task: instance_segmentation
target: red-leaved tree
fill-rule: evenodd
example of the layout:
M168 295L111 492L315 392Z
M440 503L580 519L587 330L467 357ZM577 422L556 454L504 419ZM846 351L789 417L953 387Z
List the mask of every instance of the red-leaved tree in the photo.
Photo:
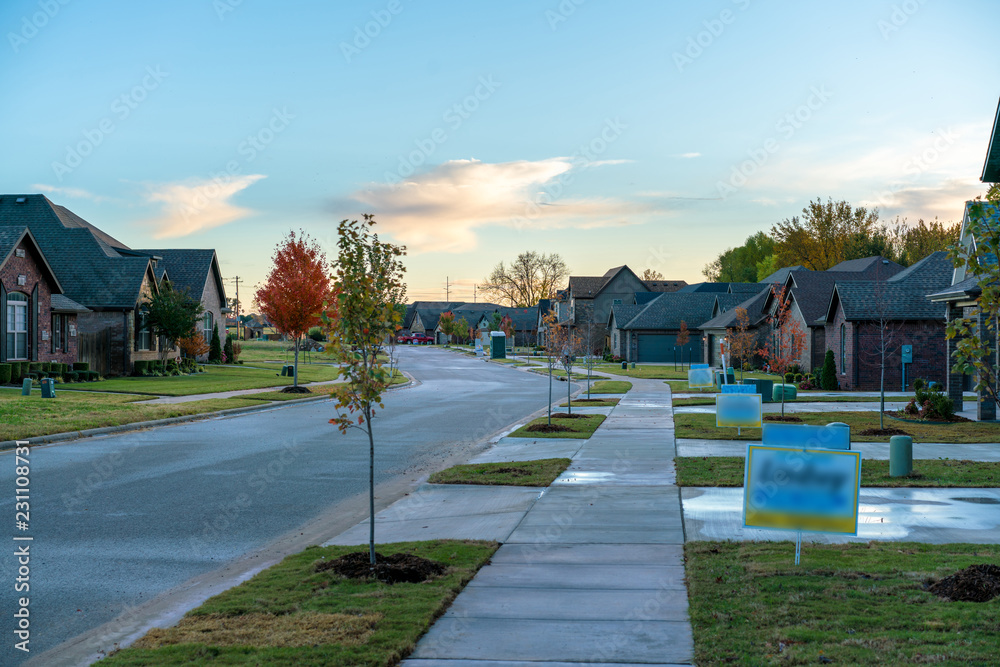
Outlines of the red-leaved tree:
M805 344L805 334L798 320L794 317L790 292L783 286L773 285L772 290L775 306L768 320L771 330L769 339L759 353L768 363L772 372L778 373L783 384L785 374L790 366L800 360ZM781 414L784 418L784 387L782 387L781 395L782 399Z
M264 283L255 293L255 299L261 312L278 331L293 338L295 342L295 357L292 392L309 391L298 387L298 363L299 341L311 327L320 325L320 314L324 309L324 302L333 301L327 257L316 241L303 232L297 234L292 230L285 239L278 245L272 258L273 266Z

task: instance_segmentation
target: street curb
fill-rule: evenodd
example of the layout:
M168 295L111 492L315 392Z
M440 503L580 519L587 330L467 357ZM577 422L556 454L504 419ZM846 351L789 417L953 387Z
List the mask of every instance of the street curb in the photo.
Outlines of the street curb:
M204 413L167 418L143 422L138 422L116 426L102 427L26 438L20 441L12 440L0 441L0 451L10 450L27 441L33 446L87 438L103 435L124 433L183 423L264 411L295 405L329 399L329 394L285 401L275 401L264 403L258 406L249 406ZM400 370L409 380L409 382L388 387L385 392L421 384L408 373Z

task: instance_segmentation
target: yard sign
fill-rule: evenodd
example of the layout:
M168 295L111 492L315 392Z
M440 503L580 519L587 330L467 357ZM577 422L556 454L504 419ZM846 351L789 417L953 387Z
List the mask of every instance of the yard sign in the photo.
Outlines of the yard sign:
M712 369L708 368L693 368L688 371L688 380L689 388L710 388L715 386Z
M762 428L762 396L755 393L732 393L726 392L716 396L717 427Z

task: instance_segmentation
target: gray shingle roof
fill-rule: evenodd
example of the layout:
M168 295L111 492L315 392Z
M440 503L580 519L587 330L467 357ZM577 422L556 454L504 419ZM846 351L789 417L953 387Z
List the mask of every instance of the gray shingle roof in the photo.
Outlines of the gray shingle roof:
M510 317L516 331L532 331L537 327L538 317L538 307L522 308L512 308L504 307L499 309L502 315Z
M664 330L678 330L682 321L686 323L689 329L697 329L701 323L711 318L717 295L713 293L692 293L674 292L662 294L642 308L640 312L632 318L623 326L619 324L619 329Z
M780 283L784 283L788 276L788 274L794 271L809 271L803 265L795 265L793 266L785 267L778 270L758 282L767 284Z
M11 255L27 230L27 227L23 225L0 225L0 267L5 262L9 255Z
M888 260L885 264L879 256L862 260L851 260L854 269L849 271L796 271L789 273L792 281L791 296L797 304L809 326L818 326L826 317L835 284L842 281L870 280L876 277L884 281L903 270L902 266ZM845 262L840 265L850 264Z
M729 293L734 294L740 294L744 295L756 294L769 288L768 285L765 284L759 283L729 283Z
M713 292L717 293L728 292L729 283L701 282L702 283L689 284L676 291L682 293L702 293Z
M928 294L926 297L933 300L946 301L956 298L960 299L964 297L975 298L981 294L981 288L977 277L971 277L936 292Z
M837 281L836 292L831 301L830 310L835 307L835 299L839 299L847 319L851 321L876 319L883 313L890 320L910 320L943 319L945 315L945 305L928 300L927 295L945 288L950 283L953 265L946 252L935 252L884 282L867 281Z
M869 257L843 261L827 270L834 272L853 272L868 273L874 270L878 264L884 260L895 266L902 268L901 266L880 256L872 256Z
M652 292L673 292L687 285L686 281L680 280L656 280L652 281L642 281L645 287Z
M659 297L661 293L657 292L636 292L635 295L635 305L644 305Z
M149 257L122 256L115 248L125 249L124 245L64 208L54 204L43 195L0 195L0 223L28 226L67 296L79 303L95 309L132 309L138 301L143 280L149 265ZM16 199L24 197L25 202L17 204Z
M64 313L80 313L91 312L89 309L61 294L53 294L51 297L51 308L53 312Z
M134 252L152 256L158 256L162 258L154 269L159 281L162 277L165 270L174 288L187 292L189 296L200 301L207 281L212 271L212 267L216 257L215 249L138 249ZM220 292L220 297L225 295L220 275L217 286Z
M642 311L643 306L631 304L618 304L612 306L611 317L608 322L610 326L610 319L613 318L618 328L622 328L631 320Z
M703 329L723 329L735 326L735 322L738 308L742 308L747 311L749 327L756 327L768 317L764 307L770 293L768 288L729 308L725 312L721 312L711 319L701 324L698 328Z

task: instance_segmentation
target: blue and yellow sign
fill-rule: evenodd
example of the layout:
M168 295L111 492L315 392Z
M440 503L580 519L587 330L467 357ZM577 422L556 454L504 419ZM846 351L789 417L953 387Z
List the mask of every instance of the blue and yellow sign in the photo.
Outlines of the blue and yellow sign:
M762 428L762 398L760 394L724 393L716 396L717 427Z
M744 527L819 532L857 535L861 457L859 452L819 449L795 449L748 444L745 467L744 488Z
M688 370L688 378L689 388L710 388L715 386L713 372L711 368L693 368Z

